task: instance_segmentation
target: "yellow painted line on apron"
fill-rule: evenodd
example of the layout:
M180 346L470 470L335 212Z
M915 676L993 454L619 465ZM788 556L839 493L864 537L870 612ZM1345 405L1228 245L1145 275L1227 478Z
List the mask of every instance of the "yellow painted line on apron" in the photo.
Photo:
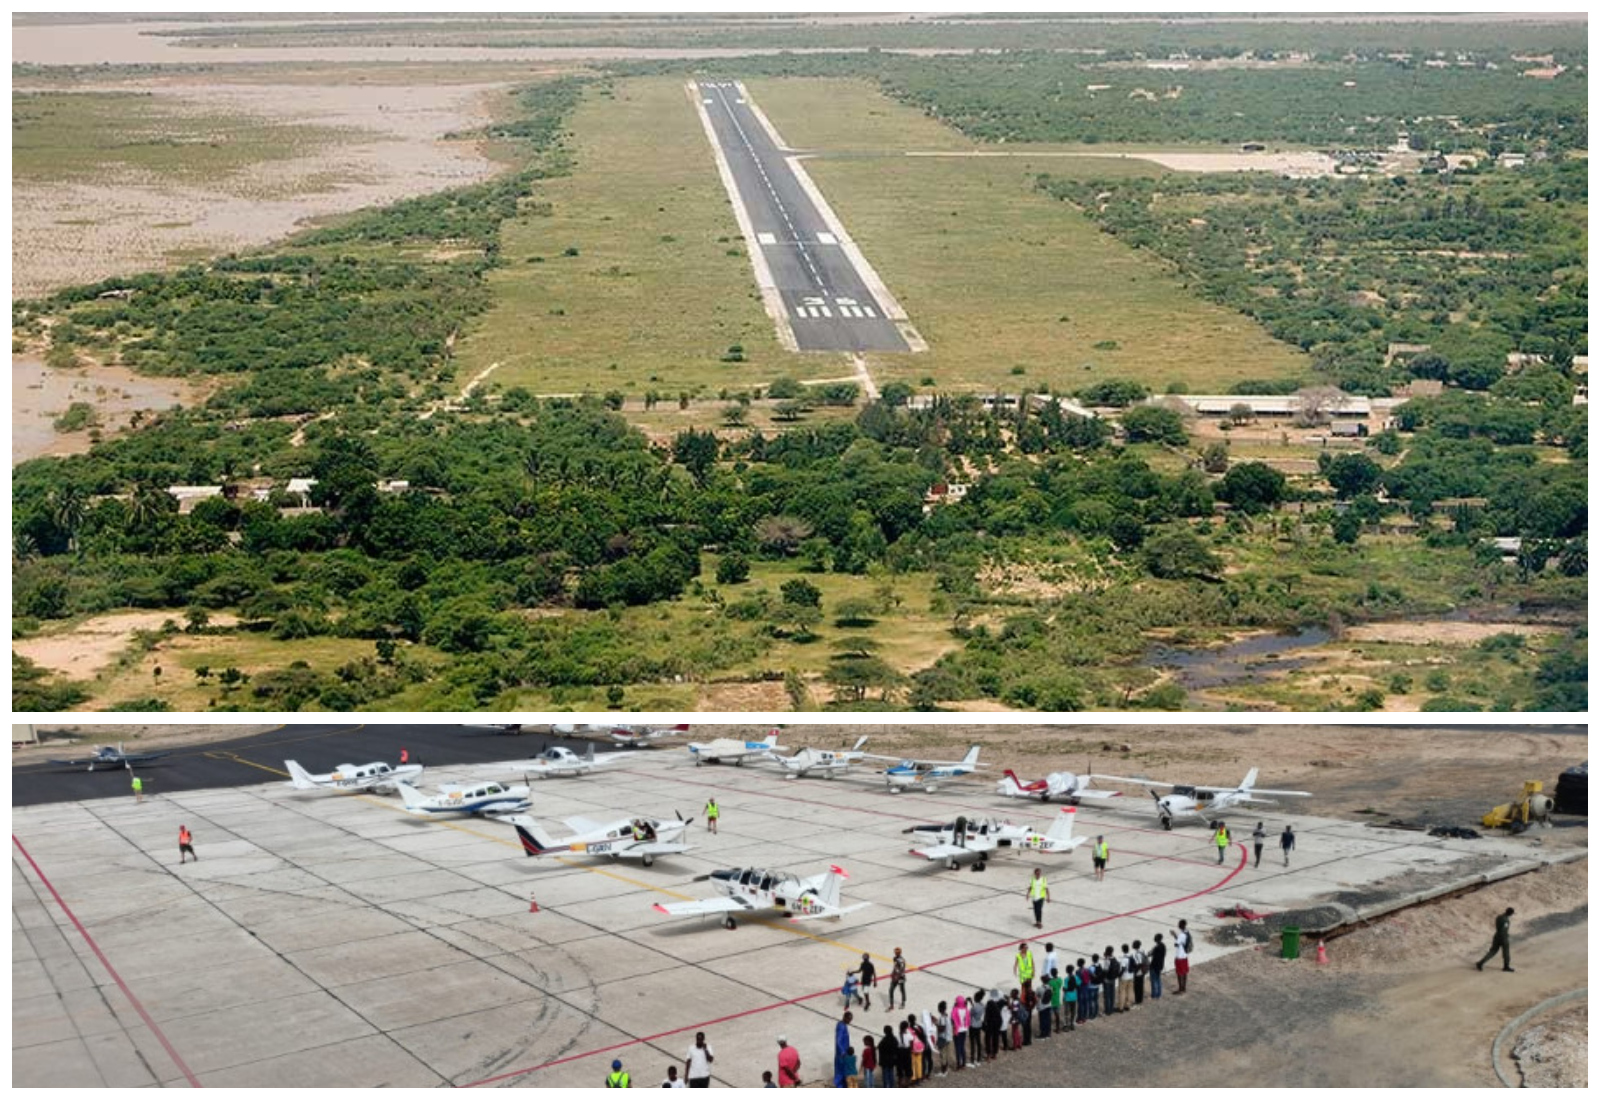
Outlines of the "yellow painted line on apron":
M269 766L256 763L242 758L231 752L221 752L211 751L204 754L207 758L213 759L226 760L256 768L281 777L288 778L290 773Z

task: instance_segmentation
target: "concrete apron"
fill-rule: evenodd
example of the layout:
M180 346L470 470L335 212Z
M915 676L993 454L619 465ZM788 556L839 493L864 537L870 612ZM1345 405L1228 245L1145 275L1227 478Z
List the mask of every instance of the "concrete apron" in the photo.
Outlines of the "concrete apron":
M511 827L494 821L413 819L394 797L296 792L277 784L15 809L13 816L13 1085L408 1086L497 1083L595 1087L620 1057L638 1085L655 1086L705 1029L716 1054L717 1083L750 1087L775 1066L779 1033L800 1051L807 1080L830 1073L843 973L870 953L884 976L896 945L911 959L910 1008L918 1012L977 988L1009 987L1017 942L1054 942L1063 963L1164 931L1186 918L1196 938L1196 964L1261 942L1215 911L1238 903L1269 912L1327 906L1354 921L1583 853L1544 853L1530 837L1453 841L1311 817L1251 813L1274 833L1292 821L1300 843L1287 870L1273 847L1256 871L1244 844L1235 844L1220 867L1203 826L1161 831L1145 806L1079 808L1077 836L1105 835L1112 852L1105 882L1094 882L1086 845L1069 855L1000 852L982 873L947 870L910 855L906 826L976 813L1046 826L1058 809L997 798L986 781L891 797L871 772L829 781L789 781L760 764L695 768L682 750L659 750L586 777L535 783L533 815L559 838L564 817L695 816L691 852L646 867L578 856L525 859ZM668 920L652 904L714 895L702 876L720 867L759 866L813 876L835 863L847 869L844 903L872 903L838 922L746 918L730 933L713 918ZM1024 889L1035 865L1045 869L1052 895L1037 933ZM429 783L517 778L502 767L430 768ZM885 977L856 1024L880 1035L889 1015ZM177 866L177 824L191 828L200 862ZM717 836L706 832L701 807L714 794L723 810Z

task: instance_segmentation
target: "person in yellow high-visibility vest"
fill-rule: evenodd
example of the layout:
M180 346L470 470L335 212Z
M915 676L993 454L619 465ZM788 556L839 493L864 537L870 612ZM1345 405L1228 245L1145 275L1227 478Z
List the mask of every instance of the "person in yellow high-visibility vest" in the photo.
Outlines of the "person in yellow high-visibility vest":
M1033 906L1036 928L1042 928L1042 915L1045 902L1049 900L1049 893L1048 886L1041 869L1035 868L1033 876L1027 887L1027 895Z
M612 1072L606 1077L605 1088L631 1088L631 1076L622 1067L621 1059L615 1059L612 1064Z
M1109 856L1109 848L1105 842L1102 834L1096 838L1092 852L1093 864L1096 881L1102 881Z
M1217 848L1217 861L1219 865L1223 863L1227 849L1231 841L1225 822L1218 821L1214 837L1214 842Z
M720 809L714 796L709 799L705 809L707 821L708 831L714 834L717 832L717 825L720 814Z
M1032 981L1035 971L1035 961L1027 941L1019 944L1018 950L1014 960L1014 973L1020 982L1026 984Z

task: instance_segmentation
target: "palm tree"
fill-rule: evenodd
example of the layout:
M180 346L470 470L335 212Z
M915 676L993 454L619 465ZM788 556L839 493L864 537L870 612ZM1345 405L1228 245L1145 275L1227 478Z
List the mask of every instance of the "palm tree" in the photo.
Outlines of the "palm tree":
M86 517L87 507L87 498L80 487L68 484L51 490L48 499L52 521L66 535L69 552L76 552L78 548L78 534Z

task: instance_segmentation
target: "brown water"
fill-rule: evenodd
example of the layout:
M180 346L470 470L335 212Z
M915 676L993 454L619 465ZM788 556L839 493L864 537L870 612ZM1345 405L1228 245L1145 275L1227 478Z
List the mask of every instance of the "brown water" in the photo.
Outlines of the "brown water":
M179 380L141 377L121 367L98 367L75 370L58 370L47 367L37 356L14 356L12 390L12 465L40 456L82 453L90 448L89 432L59 433L51 424L72 402L88 402L98 408L103 435L125 428L136 410L164 410L193 398L191 387Z

